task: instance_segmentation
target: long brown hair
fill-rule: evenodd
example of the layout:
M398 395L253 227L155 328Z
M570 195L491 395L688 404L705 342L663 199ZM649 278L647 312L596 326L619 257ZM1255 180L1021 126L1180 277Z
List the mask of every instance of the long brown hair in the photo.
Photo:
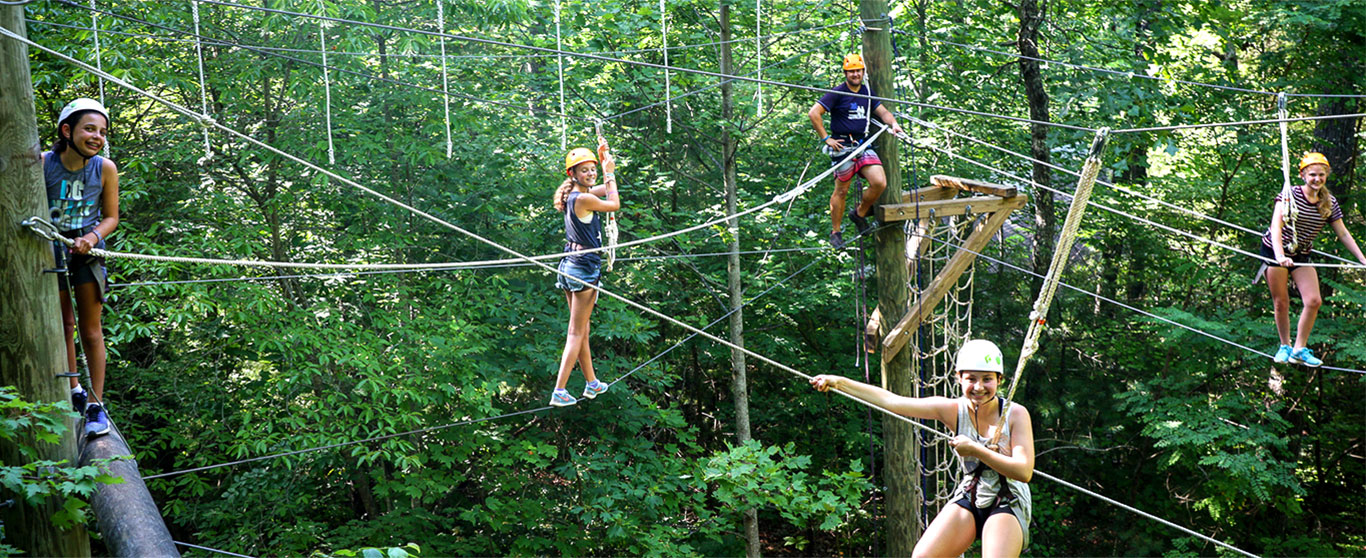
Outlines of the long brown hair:
M562 213L564 212L568 197L570 193L574 188L575 180L571 175L556 189L553 199L553 204L556 210Z
M1326 182L1320 190L1319 197L1317 204L1317 208L1321 218L1327 221L1332 213L1332 206L1334 201L1334 197L1328 189Z

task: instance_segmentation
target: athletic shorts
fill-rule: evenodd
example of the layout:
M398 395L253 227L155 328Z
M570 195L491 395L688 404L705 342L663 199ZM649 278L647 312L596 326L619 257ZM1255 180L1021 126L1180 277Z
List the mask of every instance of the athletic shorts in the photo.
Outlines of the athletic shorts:
M1008 514L1015 518L1014 512L1008 503L999 501L996 506L985 510L977 508L968 498L965 497L953 502L973 514L976 530L976 538L981 539L985 524L989 517L1000 514Z
M1304 253L1302 254L1289 256L1294 263L1299 264L1303 264L1312 263L1312 258L1310 253ZM1263 243L1261 245L1260 255L1268 261L1275 262L1275 255L1273 249L1267 246ZM1265 263L1269 267L1285 267L1275 263Z
M562 258L558 266L559 271L572 277L568 278L561 274L557 274L556 287L562 290L573 292L582 291L591 285L596 286L600 279L601 265L570 256Z
M107 290L107 269L103 258L93 256L72 253L66 245L54 242L54 259L59 264L64 262L68 273L58 274L59 291L69 291L68 275L72 284L79 285L94 283L97 287L97 295L102 304L105 300L105 294ZM105 249L105 244L102 239L94 248Z
M882 165L880 159L871 147L869 147L837 168L835 174L837 181L844 182L851 181L856 174L864 167L874 165ZM832 157L832 162L837 162L844 157Z

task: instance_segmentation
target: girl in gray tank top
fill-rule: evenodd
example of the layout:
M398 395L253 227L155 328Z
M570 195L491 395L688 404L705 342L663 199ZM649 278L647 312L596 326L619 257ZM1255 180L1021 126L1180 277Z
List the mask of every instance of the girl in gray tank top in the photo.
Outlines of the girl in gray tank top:
M881 388L836 375L819 375L810 380L818 391L839 390L861 400L907 417L938 420L955 434L948 442L959 458L961 475L949 504L944 506L916 544L914 554L920 556L960 556L978 539L982 539L982 556L1018 557L1028 543L1032 509L1029 485L1034 465L1033 433L1028 410L1016 403L1009 404L1008 417L1002 413L1004 400L997 395L1003 375L1003 357L995 344L985 340L972 340L965 343L958 353L956 369L961 396L956 398L936 397L916 398L901 396Z

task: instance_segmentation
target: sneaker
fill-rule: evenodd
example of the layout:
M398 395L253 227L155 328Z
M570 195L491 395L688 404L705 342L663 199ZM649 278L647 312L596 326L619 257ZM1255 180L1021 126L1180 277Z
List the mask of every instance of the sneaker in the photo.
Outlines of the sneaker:
M593 399L597 396L608 391L609 385L600 381L595 380L593 383L586 385L581 397L589 399Z
M1301 364L1310 367L1318 367L1324 364L1322 360L1314 356L1312 350L1307 347L1304 347L1299 349L1295 349L1289 356L1289 362L1296 364Z
M72 408L74 411L81 412L85 409L88 399L88 393L83 390L78 392L73 391L70 395L71 395Z
M865 234L871 229L867 217L859 216L857 212L858 211L857 206L849 211L848 218L856 225L859 237Z
M840 232L836 231L831 233L829 237L829 241L832 247L836 250L843 250L846 246L844 241Z
M565 390L561 389L555 389L549 403L551 406L560 407L573 405L577 403L577 400Z
M1290 359L1293 349L1290 345L1286 345L1282 344L1274 355L1273 361L1278 364L1284 364Z
M87 438L92 438L104 435L108 433L110 429L108 418L106 413L102 406L98 404L92 404L87 407L85 412L86 418L85 427L85 431Z

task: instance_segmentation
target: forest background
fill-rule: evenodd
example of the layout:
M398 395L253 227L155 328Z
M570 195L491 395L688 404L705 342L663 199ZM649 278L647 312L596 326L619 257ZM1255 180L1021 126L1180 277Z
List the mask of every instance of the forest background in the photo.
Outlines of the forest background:
M252 555L291 555L418 543L423 555L742 554L741 510L757 507L764 552L777 555L867 555L884 548L880 423L848 400L815 393L799 378L750 360L747 384L755 443L734 444L729 349L695 339L644 367L599 399L571 407L148 481L176 540ZM549 273L529 267L309 277L284 269L268 279L172 283L265 275L251 268L111 260L115 289L106 308L110 409L146 475L500 415L545 405L564 338L567 311ZM1283 367L1281 390L1269 389L1270 359L1070 290L1061 290L1019 400L1033 411L1039 468L1253 552L1274 555L1366 555L1365 375ZM524 253L551 254L562 248L562 223L549 201L563 175L556 57L446 40L453 153L447 156L439 39L432 36L200 4L208 114L230 126ZM909 1L893 2L896 88L881 95L1028 118L1020 42L1031 42L1044 57L1121 73L1039 64L1051 121L1120 128L1275 118L1275 95L1192 85L1183 80L1264 91L1339 94L1366 93L1366 5L1350 1ZM211 132L212 158L197 122L31 49L40 133L50 142L56 113L70 97L103 95L113 112L112 157L121 167L121 223L110 249L136 253L328 263L419 263L499 259L505 254L234 138ZM620 160L622 241L672 231L724 215L722 129L734 136L740 209L766 201L825 168L806 116L816 92L734 83L734 117L725 120L717 87L671 102L672 133L661 105L667 92L660 69L565 57L569 146L592 144L591 118L601 117ZM745 308L746 347L807 372L859 376L856 258L826 250L828 180L792 203L739 220L738 233L742 256L745 299L814 264ZM1249 284L1257 262L1092 207L1063 281L1267 353L1277 346L1266 286ZM1277 126L1264 124L1117 135L1109 142L1102 179L1253 229L1264 229L1282 180ZM718 71L722 22L729 23L737 75L758 72L754 30L762 34L762 78L821 88L840 83L839 59L859 47L856 3L764 0L758 23L753 2L668 1L669 45L669 65ZM190 3L117 0L97 3L101 65L114 74L197 111L201 101ZM1217 548L1047 481L1035 481L1032 556L1215 555ZM730 308L724 257L619 261L604 286L694 325L709 323ZM563 49L663 64L659 5L648 1L564 2ZM1019 185L1032 199L985 254L1039 273L1052 243L1034 232L1053 225L1071 199L1047 193L929 150L902 151L908 190L942 173ZM686 336L686 331L604 297L593 319L594 361L602 378L613 381ZM1311 344L1332 366L1366 369L1366 281L1360 272L1320 270L1326 299ZM970 333L997 341L1014 362L1038 281L1007 266L978 260ZM486 0L442 4L446 32L555 48L553 1ZM1359 241L1366 239L1359 184L1360 118L1291 123L1290 153L1322 149L1336 165L1330 182ZM83 60L96 60L88 5L40 1L26 7L30 38ZM1259 239L1098 185L1094 200L1251 251ZM1031 148L1027 124L939 110L896 106L899 111L1024 153ZM377 1L321 3L333 17L437 31L436 3ZM627 258L725 253L731 232L718 227L622 251ZM918 139L1023 176L1029 163L902 120ZM1044 143L1053 163L1079 170L1091 133L1051 127ZM1363 112L1360 97L1290 97L1292 117ZM718 85L716 77L672 71L671 95ZM321 4L290 0L251 4L316 14ZM325 31L331 69L325 92L319 30ZM1053 171L1045 179L1069 192L1076 180ZM1316 247L1344 254L1328 232ZM329 163L328 107L335 164Z

